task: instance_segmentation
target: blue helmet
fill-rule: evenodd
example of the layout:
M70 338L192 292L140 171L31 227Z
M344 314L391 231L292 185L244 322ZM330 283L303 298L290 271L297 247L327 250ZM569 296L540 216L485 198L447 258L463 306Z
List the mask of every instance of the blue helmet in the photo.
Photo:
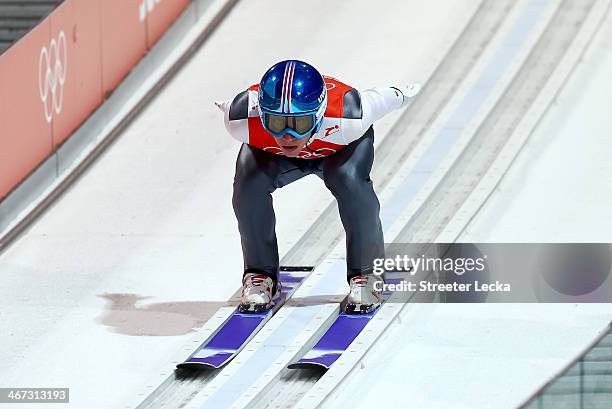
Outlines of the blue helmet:
M259 112L264 129L277 138L289 133L298 139L307 136L319 130L327 105L327 92L325 82L321 74L312 66L304 62L296 60L286 60L278 63L271 67L262 77L259 87Z

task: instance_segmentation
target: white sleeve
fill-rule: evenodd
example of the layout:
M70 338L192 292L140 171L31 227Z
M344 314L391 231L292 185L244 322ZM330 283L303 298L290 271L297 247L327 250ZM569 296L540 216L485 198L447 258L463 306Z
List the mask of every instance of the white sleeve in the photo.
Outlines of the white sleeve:
M248 143L249 139L248 126L248 117L237 119L229 120L229 114L232 102L226 101L216 101L215 104L223 113L224 117L224 123L227 130L233 138L241 142Z
M375 88L369 89L360 92L362 115L361 119L343 119L344 127L346 130L344 136L345 143L348 144L360 138L374 122L381 118L393 110L400 108L404 101L403 95L398 89L391 87L379 87Z
M362 108L362 128L364 132L376 121L392 111L401 107L404 99L402 94L398 89L390 87L383 87L379 88L374 88L366 90L360 92Z

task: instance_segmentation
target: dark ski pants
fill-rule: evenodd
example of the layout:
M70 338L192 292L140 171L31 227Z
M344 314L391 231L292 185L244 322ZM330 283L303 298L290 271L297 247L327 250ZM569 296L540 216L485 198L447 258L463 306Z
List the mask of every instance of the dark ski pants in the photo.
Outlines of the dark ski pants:
M384 243L382 227L379 215L380 206L370 176L374 155L374 132L372 126L362 137L331 156L315 159L290 158L274 154L243 144L237 159L235 176L233 186L233 206L238 223L243 253L245 273L252 272L261 272L273 278L277 283L279 268L279 259L275 226L275 216L273 207L272 192L309 174L315 174L322 179L337 201L341 220L346 233L347 278L364 273L371 273L373 266L373 258L384 258Z

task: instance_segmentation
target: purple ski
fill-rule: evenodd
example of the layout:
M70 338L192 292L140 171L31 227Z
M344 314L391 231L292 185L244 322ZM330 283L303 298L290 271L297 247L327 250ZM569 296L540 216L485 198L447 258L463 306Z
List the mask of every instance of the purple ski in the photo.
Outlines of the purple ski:
M212 336L205 341L186 361L177 365L178 368L195 367L207 367L217 369L228 363L255 335L302 283L312 270L312 267L281 267L280 280L282 287L281 297L271 309L260 313L242 313L237 309Z
M294 363L288 365L288 369L296 369L316 367L327 369L337 360L359 334L377 311L377 310L367 314L353 314L341 313L330 327L312 349L305 354L301 359Z
M313 347L299 360L288 365L288 369L321 368L327 370L344 352L361 332L378 311L381 307L367 314L352 314L341 312L332 324ZM387 271L386 283L399 283L401 279L394 277L389 277L393 274ZM383 303L390 296L390 292L383 292L382 299Z

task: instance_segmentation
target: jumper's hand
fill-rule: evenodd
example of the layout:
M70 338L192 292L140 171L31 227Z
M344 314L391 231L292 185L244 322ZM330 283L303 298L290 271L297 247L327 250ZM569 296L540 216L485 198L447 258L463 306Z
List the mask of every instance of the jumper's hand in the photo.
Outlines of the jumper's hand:
M224 113L228 111L230 107L230 102L228 101L214 101L214 104Z
M412 101L419 93L422 87L420 83L409 84L398 88L403 95L403 100L402 107L409 105Z

